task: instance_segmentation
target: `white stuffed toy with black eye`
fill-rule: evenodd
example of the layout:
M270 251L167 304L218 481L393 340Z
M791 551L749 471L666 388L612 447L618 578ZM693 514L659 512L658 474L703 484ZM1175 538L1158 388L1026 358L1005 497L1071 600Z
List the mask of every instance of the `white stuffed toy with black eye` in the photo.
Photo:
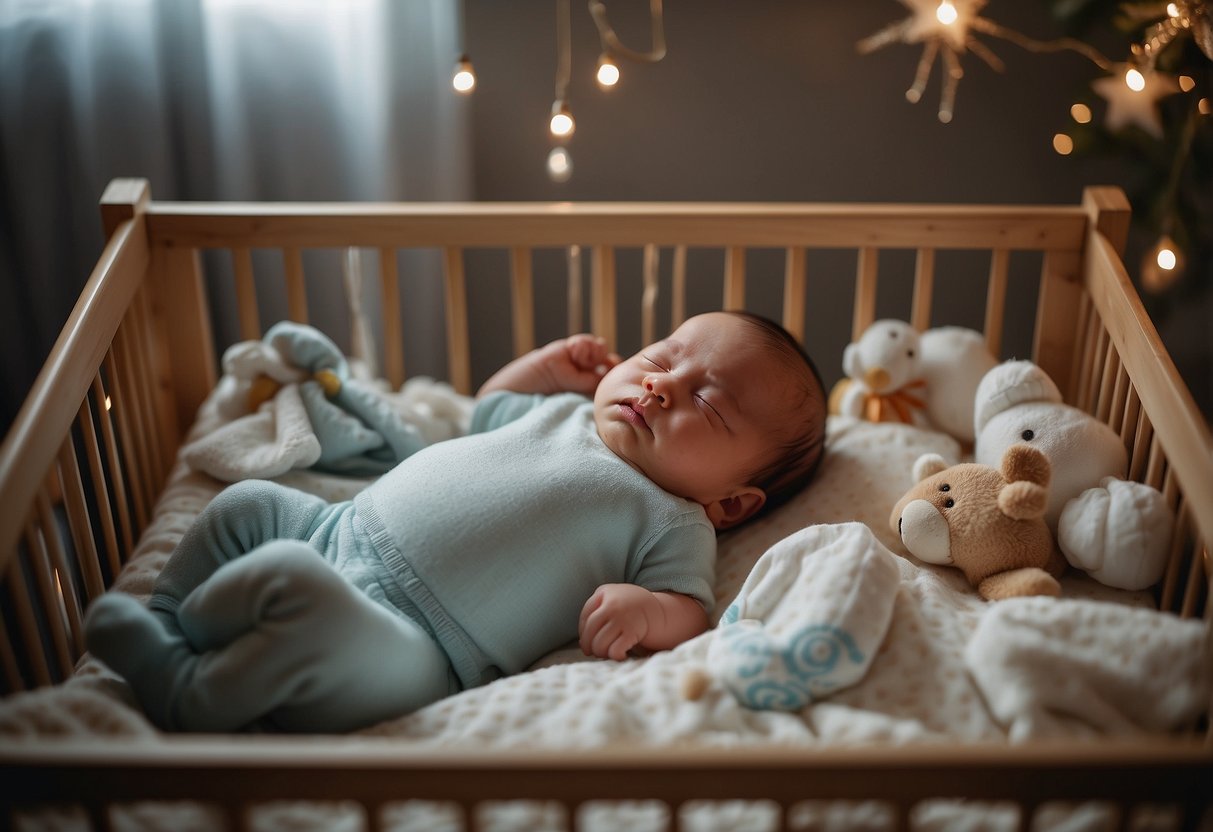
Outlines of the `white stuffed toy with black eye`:
M1028 361L1008 361L994 367L983 378L977 390L974 419L976 463L995 466L1008 446L1025 442L1047 455L1053 472L1046 520L1068 562L1106 585L1124 589L1143 589L1159 581L1165 568L1174 516L1158 489L1124 479L1128 464L1126 449L1117 432L1080 409L1065 404L1056 385L1042 369Z
M898 320L886 319L876 321L865 330L860 339L846 346L843 357L843 370L850 381L841 394L838 410L841 414L874 422L901 422L920 425L928 424L923 395L925 383L921 376L920 353L920 335L910 324Z

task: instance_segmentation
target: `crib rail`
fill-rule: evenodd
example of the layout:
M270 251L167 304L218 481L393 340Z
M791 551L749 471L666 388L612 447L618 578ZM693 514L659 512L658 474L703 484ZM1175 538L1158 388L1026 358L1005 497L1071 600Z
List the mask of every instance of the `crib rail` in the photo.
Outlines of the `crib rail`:
M5 784L0 810L28 809L68 799L77 803L96 828L107 828L121 811L142 800L199 802L212 808L218 828L249 829L257 805L286 800L342 804L355 814L341 828L383 829L390 806L414 800L447 804L454 809L454 829L486 829L480 809L498 802L539 801L557 806L555 828L582 829L582 809L608 801L657 801L667 828L683 828L682 810L695 802L760 801L773 811L769 828L789 828L795 808L816 801L879 801L887 810L886 822L874 828L910 829L917 808L933 800L963 799L971 804L1010 808L1012 825L1029 830L1038 810L1050 805L1095 801L1110 809L1111 821L1127 829L1136 809L1166 807L1175 829L1196 829L1211 800L1207 787L1213 774L1213 755L1206 746L1150 742L1079 745L903 747L805 748L610 747L589 755L550 751L404 749L393 743L358 742L346 744L261 738L246 741L190 739L120 746L71 743L25 750L16 759L0 749L0 781Z

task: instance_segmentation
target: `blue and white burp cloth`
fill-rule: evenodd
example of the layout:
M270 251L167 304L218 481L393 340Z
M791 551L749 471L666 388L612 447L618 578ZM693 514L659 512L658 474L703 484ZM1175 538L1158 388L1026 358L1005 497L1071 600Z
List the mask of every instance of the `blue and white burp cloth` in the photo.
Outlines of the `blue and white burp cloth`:
M895 556L861 523L809 526L775 544L760 558L714 632L707 656L708 674L723 683L744 706L757 709L796 710L862 680L889 628L900 579Z

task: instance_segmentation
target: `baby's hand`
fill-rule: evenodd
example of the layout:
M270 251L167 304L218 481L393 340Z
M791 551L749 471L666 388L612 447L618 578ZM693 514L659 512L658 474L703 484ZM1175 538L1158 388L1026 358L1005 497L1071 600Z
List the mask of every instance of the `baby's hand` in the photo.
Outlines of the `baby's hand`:
M582 608L578 627L580 646L584 654L621 661L627 657L629 651L640 643L648 635L652 613L659 612L654 595L644 588L630 584L606 584L599 587Z
M592 396L603 376L621 360L620 356L608 350L604 339L586 334L578 334L548 345L542 352L543 363L557 389Z

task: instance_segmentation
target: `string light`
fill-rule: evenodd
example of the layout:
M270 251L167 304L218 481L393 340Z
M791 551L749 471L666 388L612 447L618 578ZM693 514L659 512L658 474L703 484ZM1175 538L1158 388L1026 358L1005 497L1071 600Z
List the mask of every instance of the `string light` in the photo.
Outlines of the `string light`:
M939 22L945 25L951 25L957 21L959 14L955 6L948 0L942 0L936 10L936 17Z
M1088 124L1092 119L1092 114L1090 108L1086 105L1082 103L1075 103L1070 110L1071 115L1075 122L1082 124Z
M1163 234L1153 247L1144 257L1141 269L1141 278L1143 287L1151 292L1157 293L1166 290L1176 282L1182 272L1184 261L1181 251L1169 234Z
M603 53L599 59L596 75L597 82L602 88L607 89L613 88L618 82L620 78L620 72L618 67L608 53Z
M1072 138L1068 135L1064 133L1057 133L1053 138L1053 146L1056 152L1060 155L1068 155L1072 153L1074 146Z
M468 94L475 88L476 78L473 66L467 55L463 54L456 63L452 81L452 85L455 91L462 94Z
M1131 67L1125 72L1124 79L1127 86L1132 90L1136 92L1140 92L1145 89L1146 83L1144 75L1138 69Z
M547 167L549 177L552 181L560 183L568 181L572 174L573 166L571 155L566 147L558 146L552 149L548 156Z
M549 130L553 137L560 138L568 138L572 136L575 130L575 121L565 101L558 99L553 103L552 112L549 124Z

